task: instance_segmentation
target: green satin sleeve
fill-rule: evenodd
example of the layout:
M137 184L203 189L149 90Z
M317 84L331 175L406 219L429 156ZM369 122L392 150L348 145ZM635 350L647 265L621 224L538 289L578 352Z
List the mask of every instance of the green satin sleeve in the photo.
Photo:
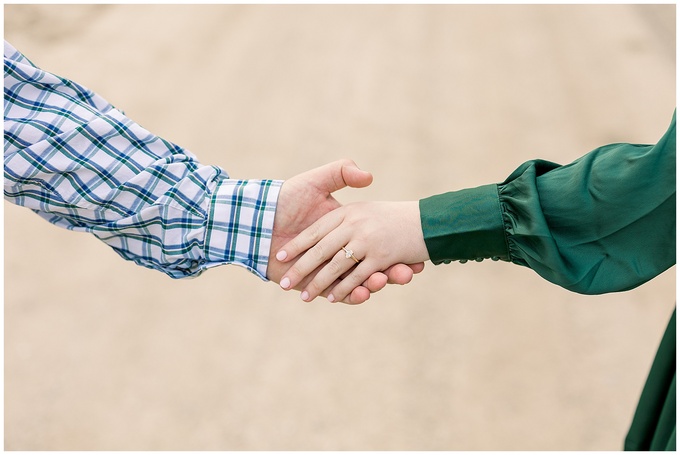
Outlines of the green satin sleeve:
M436 264L458 260L500 259L531 268L544 278L574 292L593 294L628 290L640 285L675 264L675 113L669 128L656 145L614 144L601 147L565 166L540 160L524 163L502 183L433 196L420 201L421 223L430 258Z

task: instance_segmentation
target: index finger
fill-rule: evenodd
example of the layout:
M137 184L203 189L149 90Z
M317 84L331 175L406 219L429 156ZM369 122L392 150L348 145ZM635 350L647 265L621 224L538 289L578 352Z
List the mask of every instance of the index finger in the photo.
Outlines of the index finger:
M339 226L342 220L342 215L339 211L341 207L326 214L313 223L308 227L300 232L297 236L282 246L276 254L276 259L282 262L287 262L295 258L315 245L338 226Z

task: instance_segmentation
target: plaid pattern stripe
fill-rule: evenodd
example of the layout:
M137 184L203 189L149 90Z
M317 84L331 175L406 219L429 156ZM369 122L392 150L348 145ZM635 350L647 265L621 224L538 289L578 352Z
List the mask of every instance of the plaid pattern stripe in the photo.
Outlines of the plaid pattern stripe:
M174 278L196 276L208 268L225 264L241 265L265 280L277 198L282 182L273 180L233 180L219 167L201 165L189 151L152 134L128 118L98 95L75 83L40 69L5 41L4 54L4 195L8 201L28 208L55 225L71 230L89 232L112 247L119 255L140 265L161 271Z

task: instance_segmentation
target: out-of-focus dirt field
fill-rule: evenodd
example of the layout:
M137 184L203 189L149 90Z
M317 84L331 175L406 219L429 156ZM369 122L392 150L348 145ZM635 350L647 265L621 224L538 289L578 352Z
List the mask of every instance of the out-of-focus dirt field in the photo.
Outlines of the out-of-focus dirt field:
M310 305L237 267L219 267L194 280L178 281L124 261L93 237L56 228L27 210L5 203L5 448L9 450L227 449L232 450L615 450L620 449L656 349L675 304L675 268L631 292L600 296L578 296L542 280L533 271L506 263L431 264L407 286L387 288L360 306L333 305L319 298ZM596 147L611 142L654 143L666 130L675 107L675 5L377 6L6 5L4 37L40 67L90 87L149 130L194 152L203 163L222 166L235 178L285 178L345 156L375 175L370 189L340 191L339 200L414 200L437 193L502 181L523 161L540 158L566 164Z

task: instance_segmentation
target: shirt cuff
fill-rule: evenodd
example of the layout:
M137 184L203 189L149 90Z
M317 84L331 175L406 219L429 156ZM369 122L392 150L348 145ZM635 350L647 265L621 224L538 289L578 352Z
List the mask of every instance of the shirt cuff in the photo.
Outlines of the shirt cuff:
M497 185L491 184L471 189L467 189L433 196L420 200L421 224L427 249L431 260L435 264L448 263L454 260L464 262L468 260L480 261L486 258L509 260L509 257Z
M244 267L267 282L266 273L268 263L276 206L280 189L284 181L278 180L245 180L221 179L212 195L208 215L204 245L206 262L205 268L226 264L232 264Z

